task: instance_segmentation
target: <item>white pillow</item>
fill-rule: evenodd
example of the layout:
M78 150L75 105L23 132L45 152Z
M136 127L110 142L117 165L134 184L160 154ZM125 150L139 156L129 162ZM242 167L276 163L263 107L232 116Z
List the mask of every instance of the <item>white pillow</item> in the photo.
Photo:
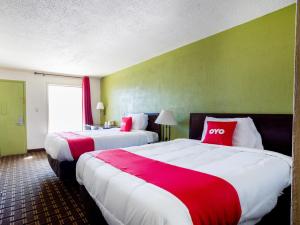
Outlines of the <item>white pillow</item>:
M147 114L143 114L143 123L142 130L146 130L146 129L148 125L148 115Z
M206 117L204 123L204 127L201 140L202 142L204 138L207 130L207 121L237 121L237 125L233 135L233 146L237 146L246 147L250 148L263 149L262 141L261 136L257 130L253 121L250 117L240 118L222 118Z
M133 121L132 128L134 130L145 130L147 128L148 124L148 115L143 113L132 113L127 115L129 116L127 117L132 117L132 123Z
M256 127L253 121L250 117L247 117L251 120L250 124L252 128L254 133L255 133L257 138L255 146L256 149L264 149L262 142L262 140L261 136Z

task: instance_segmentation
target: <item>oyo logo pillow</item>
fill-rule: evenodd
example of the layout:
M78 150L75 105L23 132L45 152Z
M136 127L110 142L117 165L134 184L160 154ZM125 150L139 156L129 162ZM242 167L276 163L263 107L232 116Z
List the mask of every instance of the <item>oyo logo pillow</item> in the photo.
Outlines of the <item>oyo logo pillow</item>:
M237 123L236 121L225 122L213 121L207 121L207 131L205 135L205 137L202 143L214 144L232 146L233 135L236 127Z
M120 131L124 131L127 132L131 131L132 127L132 117L123 117L121 123L121 127Z

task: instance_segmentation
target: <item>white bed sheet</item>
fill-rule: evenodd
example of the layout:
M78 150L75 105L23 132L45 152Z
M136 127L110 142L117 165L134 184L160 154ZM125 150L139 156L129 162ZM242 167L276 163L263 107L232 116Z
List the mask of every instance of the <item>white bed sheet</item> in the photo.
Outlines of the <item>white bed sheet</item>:
M278 197L285 188L290 185L291 164L292 162L291 157L270 151L237 147L230 147L206 144L203 144L196 140L182 139L178 139L170 142L161 142L156 144L126 148L125 150L153 159L217 176L223 178L234 186L239 196L242 210L242 215L239 224L250 225L257 223L261 218L275 207ZM77 181L84 186L95 201L110 225L118 225L122 224L131 225L193 225L188 210L184 204L172 194L156 186L146 182L141 179L126 173L100 160L93 157L90 153L86 153L79 158L76 169Z
M90 137L94 139L95 146L95 150L102 150L127 147L144 145L145 144L153 143L158 141L158 133L154 132L142 130L133 130L130 132L121 132L119 128L110 128L112 129L90 130L78 132L73 132L85 136ZM74 161L67 141L63 138L54 133L51 133L47 135L45 142L45 148L47 153L54 159L61 161Z

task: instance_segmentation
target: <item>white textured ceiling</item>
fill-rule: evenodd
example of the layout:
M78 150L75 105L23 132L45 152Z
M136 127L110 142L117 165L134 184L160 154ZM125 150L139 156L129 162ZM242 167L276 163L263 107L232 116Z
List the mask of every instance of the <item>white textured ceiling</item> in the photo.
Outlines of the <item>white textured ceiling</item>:
M5 67L80 75L104 75L121 69L148 59L179 47L235 26L284 7L296 1L293 0L0 0L0 66Z

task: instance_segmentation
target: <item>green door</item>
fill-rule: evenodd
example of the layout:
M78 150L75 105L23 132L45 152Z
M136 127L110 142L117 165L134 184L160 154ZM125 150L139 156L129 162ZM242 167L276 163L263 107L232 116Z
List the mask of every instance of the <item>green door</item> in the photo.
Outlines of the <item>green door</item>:
M21 81L0 80L0 154L1 156L26 153L26 137L25 114L25 83Z

